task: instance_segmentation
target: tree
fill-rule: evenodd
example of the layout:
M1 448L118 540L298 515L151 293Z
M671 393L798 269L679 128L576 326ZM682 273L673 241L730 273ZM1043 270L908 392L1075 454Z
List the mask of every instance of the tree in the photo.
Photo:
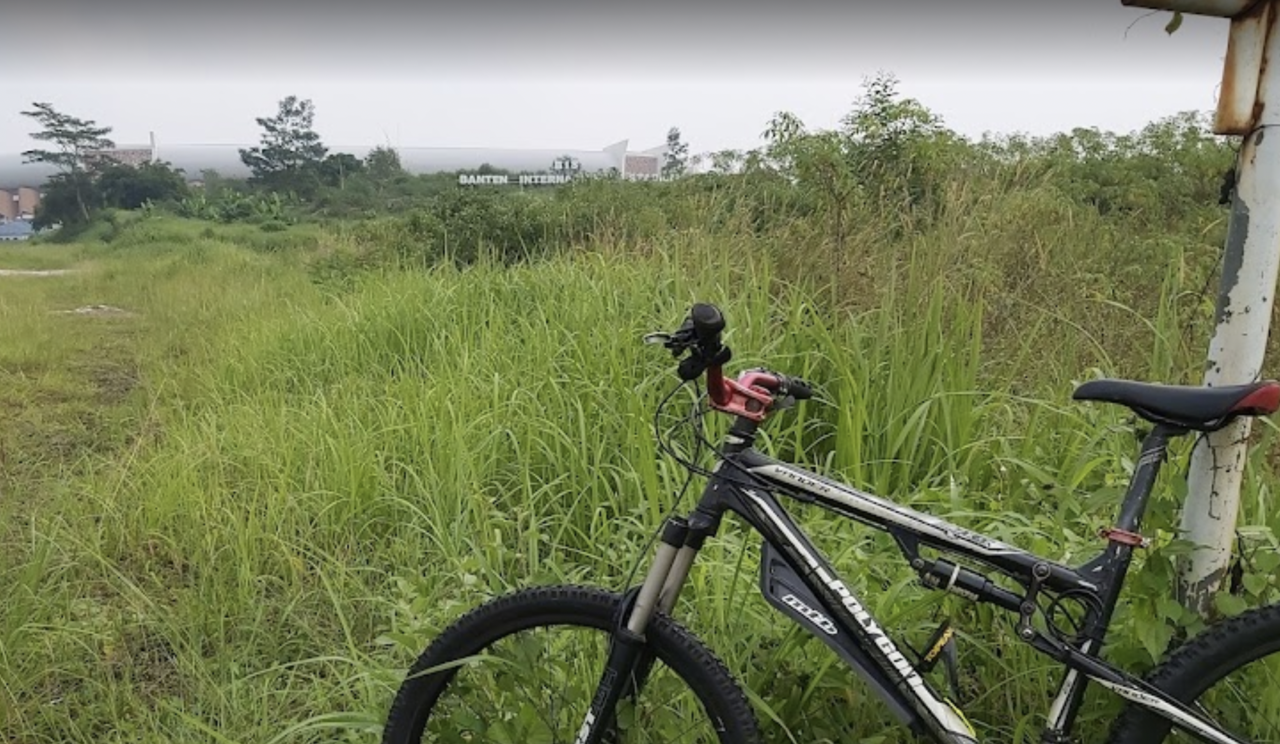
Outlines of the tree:
M205 193L211 196L225 192L248 193L253 190L246 179L224 177L215 169L202 169L199 180L200 186Z
M364 160L365 168L371 178L380 183L390 181L404 173L400 158L396 150L389 147L379 146L370 151Z
M32 223L37 230L57 226L67 227L87 224L91 210L97 210L101 205L100 195L92 178L84 171L55 174L42 186L42 197Z
M149 202L154 203L179 200L189 195L189 188L182 172L171 167L168 163L156 162L135 167L122 164L112 164L103 169L97 178L97 190L105 206L121 209L136 209Z
M682 141L680 129L673 127L668 131L666 145L666 152L662 168L662 176L667 177L677 177L682 175L686 172L688 156L688 144Z
M319 167L320 179L327 185L341 190L345 189L347 178L361 172L364 166L363 161L348 153L335 153L327 156L321 163Z
M793 166L796 143L802 141L808 134L802 121L793 113L782 111L775 114L762 134L767 144L765 152L770 165L784 172L790 171Z
M769 161L780 172L791 178L801 192L814 199L817 211L829 219L832 242L833 293L836 279L845 262L845 243L848 225L848 211L859 189L854 159L850 155L850 141L839 132L829 131L809 132L798 117L788 112L778 112L770 122L764 134L767 144L766 153Z
M711 162L711 166L714 172L724 174L734 173L739 170L744 159L744 155L741 151L732 149L727 149L711 153L710 158Z
M858 161L858 167L866 174L878 178L888 171L895 176L910 171L920 143L934 139L945 131L941 119L917 100L903 97L898 93L898 79L890 73L880 73L864 81L864 93L855 101L853 110L842 119L843 133L852 144L851 153Z
M41 130L30 134L33 139L53 145L53 149L32 149L22 153L25 163L42 163L55 166L63 177L55 187L61 190L58 198L71 197L79 213L79 219L85 222L89 221L91 196L87 191L93 184L86 174L92 167L95 152L115 147L114 142L106 137L112 130L91 120L83 119L59 112L48 102L34 102L32 110L20 112L39 123Z
M320 180L320 166L328 151L313 128L315 107L309 99L300 100L295 96L289 96L280 101L277 115L269 118L260 117L255 120L264 129L259 146L239 150L241 160L253 173L251 182L275 190L289 190L308 195L318 187Z

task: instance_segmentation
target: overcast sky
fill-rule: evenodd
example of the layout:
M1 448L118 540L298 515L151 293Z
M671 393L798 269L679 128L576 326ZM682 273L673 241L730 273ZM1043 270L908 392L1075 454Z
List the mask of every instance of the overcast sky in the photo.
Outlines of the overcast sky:
M852 1L705 2L662 0L621 4L567 0L452 3L380 0L309 6L239 0L160 6L137 0L87 3L41 0L0 9L0 27L32 30L4 35L4 74L0 82L0 153L27 149L32 122L18 113L34 101L49 101L61 110L112 126L117 143L145 142L150 131L164 144L253 143L260 133L253 117L273 114L278 100L289 93L314 100L317 128L328 145L470 146L596 149L626 138L636 150L661 144L668 126L679 126L694 152L755 145L772 112L790 110L814 127L832 126L849 109L865 78L882 69L898 76L903 94L919 99L961 133L1061 131L1084 125L1128 132L1166 114L1214 107L1226 43L1227 21L1190 17L1172 37L1163 30L1170 15L1121 6L1120 0L879 0L873 8Z

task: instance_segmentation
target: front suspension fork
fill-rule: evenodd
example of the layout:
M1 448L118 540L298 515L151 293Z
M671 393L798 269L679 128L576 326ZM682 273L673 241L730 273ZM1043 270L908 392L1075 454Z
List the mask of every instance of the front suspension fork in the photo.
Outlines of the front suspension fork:
M717 521L695 511L692 524L682 517L672 517L665 522L654 558L643 584L629 594L623 605L611 640L608 659L589 709L574 744L597 744L617 739L613 724L617 704L621 699L638 695L647 680L655 659L645 639L645 631L655 612L670 614L684 585L697 554L708 535L714 533Z

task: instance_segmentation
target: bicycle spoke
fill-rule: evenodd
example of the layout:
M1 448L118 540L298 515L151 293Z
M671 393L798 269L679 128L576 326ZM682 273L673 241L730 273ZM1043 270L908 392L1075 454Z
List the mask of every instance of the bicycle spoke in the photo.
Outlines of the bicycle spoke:
M562 723L556 713L557 709L562 707L558 703L563 704L563 709L569 709L568 695L563 689L551 696L550 710L544 715L540 701L534 700L527 691L524 699L538 715L552 736L556 737L555 744L560 744L559 733L567 724ZM541 652L537 659L523 658L519 660L521 668L528 670L538 670L538 672L554 669L554 664L544 662L543 656ZM538 632L549 635L549 629L539 627Z
M652 720L659 712L667 710L673 702L682 697L677 687L674 693L670 693L665 697L656 699L651 696L645 696L648 702L646 715L644 721ZM662 687L661 680L668 679L666 675L662 674L663 667L655 665L651 674L651 678L645 688L646 692L651 693L658 687ZM691 732L697 729L696 724L682 730L672 739L669 735L663 739L667 742L679 742ZM682 711L672 709L671 714L686 718L690 717L682 715ZM655 676L659 683L655 686Z
M475 744L523 741L532 744L572 744L594 696L599 675L607 659L608 637L604 631L561 635L552 628L540 628L508 637L491 647L482 661L460 666L446 704L456 712L429 735L426 741L458 741L462 737ZM611 744L648 744L655 741L676 744L719 740L696 709L688 706L696 699L681 679L659 662L654 664L639 696L632 695L619 702L614 722L604 739Z

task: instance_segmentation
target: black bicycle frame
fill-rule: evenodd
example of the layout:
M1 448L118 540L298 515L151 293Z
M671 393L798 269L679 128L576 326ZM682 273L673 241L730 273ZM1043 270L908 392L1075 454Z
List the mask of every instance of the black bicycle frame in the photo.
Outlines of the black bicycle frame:
M944 742L971 744L977 737L961 711L931 687L774 496L778 492L889 532L927 585L976 601L992 603L1018 614L1017 632L1022 640L1065 665L1066 672L1049 714L1042 741L1051 744L1067 741L1088 681L1094 681L1166 718L1189 733L1214 744L1248 744L1224 732L1190 708L1098 658L1135 547L1142 542L1137 532L1170 438L1186 432L1161 425L1147 435L1115 529L1107 531L1108 545L1099 556L1074 569L769 457L753 449L756 423L739 417L725 440L724 458L711 477L695 510L681 523L686 544L696 551L706 537L715 533L726 510L737 514L764 537L760 589L770 603L826 643L876 691L895 715L914 732ZM1040 596L1074 599L1086 609L1082 632L1070 641L1032 626ZM921 546L981 563L1021 584L1021 595L1000 587L980 573L945 560L922 557Z

